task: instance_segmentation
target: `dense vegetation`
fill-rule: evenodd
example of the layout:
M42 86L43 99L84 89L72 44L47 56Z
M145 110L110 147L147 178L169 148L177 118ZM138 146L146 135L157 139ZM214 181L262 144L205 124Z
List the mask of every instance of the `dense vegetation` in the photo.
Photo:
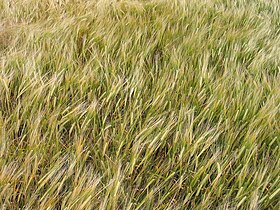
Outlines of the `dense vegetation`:
M280 3L276 0L129 0L60 0L0 0L0 209L113 209L276 209L280 209L280 140Z

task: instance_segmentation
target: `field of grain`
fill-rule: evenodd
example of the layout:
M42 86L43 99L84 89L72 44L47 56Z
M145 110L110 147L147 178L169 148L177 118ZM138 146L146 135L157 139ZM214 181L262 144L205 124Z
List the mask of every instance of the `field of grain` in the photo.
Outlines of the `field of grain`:
M0 210L26 209L31 210L51 210L55 209L70 210L130 210L155 209L180 210L234 209L251 210L280 209L280 0L78 0L0 0Z

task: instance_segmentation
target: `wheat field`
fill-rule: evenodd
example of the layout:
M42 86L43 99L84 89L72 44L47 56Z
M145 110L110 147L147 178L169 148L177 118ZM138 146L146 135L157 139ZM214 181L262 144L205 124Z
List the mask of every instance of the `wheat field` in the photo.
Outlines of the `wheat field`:
M169 210L242 209L280 209L280 15L280 2L275 0L58 0L0 0L0 210L28 209L41 210L61 209L66 210L118 210L165 209Z

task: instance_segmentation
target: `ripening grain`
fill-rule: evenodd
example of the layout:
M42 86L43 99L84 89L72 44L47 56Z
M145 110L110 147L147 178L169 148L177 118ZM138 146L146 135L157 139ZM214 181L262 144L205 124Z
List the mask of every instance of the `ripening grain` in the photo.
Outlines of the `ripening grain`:
M276 0L89 0L0 0L0 209L81 210L102 209L106 210L177 209L252 209L280 209L280 45L280 2Z

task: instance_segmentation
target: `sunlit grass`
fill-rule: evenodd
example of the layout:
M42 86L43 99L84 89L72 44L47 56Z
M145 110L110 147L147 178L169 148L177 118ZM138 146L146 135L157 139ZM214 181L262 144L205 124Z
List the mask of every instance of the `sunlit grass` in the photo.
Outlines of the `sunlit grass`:
M278 0L191 0L145 0L139 1L95 0L0 0L0 209L153 209L280 209L280 140L280 5Z

